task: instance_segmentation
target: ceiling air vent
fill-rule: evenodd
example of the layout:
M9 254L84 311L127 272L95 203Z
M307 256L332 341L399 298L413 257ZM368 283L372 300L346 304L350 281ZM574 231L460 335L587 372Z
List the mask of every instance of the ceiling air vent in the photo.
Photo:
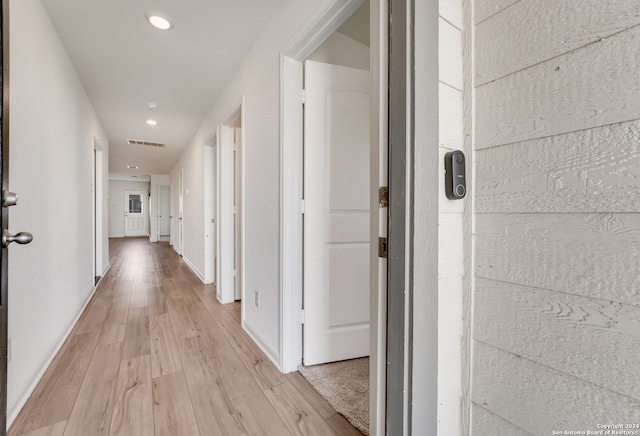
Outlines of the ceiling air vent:
M156 142L139 140L131 139L127 139L127 143L133 145L133 144L138 145L143 145L155 147L165 147L165 144Z

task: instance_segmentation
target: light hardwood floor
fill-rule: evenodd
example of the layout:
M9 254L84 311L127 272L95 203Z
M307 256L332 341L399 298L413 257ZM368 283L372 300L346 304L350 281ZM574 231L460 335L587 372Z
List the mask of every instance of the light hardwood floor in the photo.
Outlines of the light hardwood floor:
M10 436L168 435L172 436L211 435L361 435L321 397L298 372L282 375L240 327L240 304L220 305L216 299L214 286L201 284L167 243L150 244L146 238L110 240L112 268L100 283L94 296L72 332L9 431Z

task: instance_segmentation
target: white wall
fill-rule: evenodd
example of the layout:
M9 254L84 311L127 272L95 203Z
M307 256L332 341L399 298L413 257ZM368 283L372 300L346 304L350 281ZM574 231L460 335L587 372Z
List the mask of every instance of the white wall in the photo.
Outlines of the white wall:
M103 148L103 186L107 185L108 140L60 41L44 9L38 0L10 1L10 189L19 194L19 205L10 209L10 227L12 231L28 230L34 234L34 240L29 246L12 245L9 251L9 335L11 339L11 360L8 366L8 422L12 422L73 325L94 289L93 252L93 204L91 188L93 183L92 166L94 137ZM105 233L103 240L104 250L109 250ZM105 267L109 256L104 256ZM103 224L108 221L105 213Z
M158 238L158 186L164 185L169 186L171 183L171 179L170 175L151 175L150 189L151 195L149 199L149 203L150 231L150 242L157 242Z
M185 195L184 257L204 278L204 149L206 141L215 131L217 125L222 124L245 96L243 127L245 132L244 169L244 202L245 232L244 261L245 289L249 292L259 289L261 293L261 308L246 303L244 311L244 326L274 361L280 358L279 331L280 303L279 299L280 201L280 122L279 118L280 86L280 50L287 46L302 22L320 4L319 0L287 0L269 23L210 111L195 135L190 145L172 171L172 177L177 178L178 171L184 166L185 189L189 189L189 195Z
M127 181L117 180L108 180L109 192L109 237L113 238L125 236L125 221L124 217L125 209L125 191L142 191L146 193L143 197L143 206L147 213L147 219L151 216L152 212L149 207L149 198L148 194L150 187L150 182ZM147 232L150 224L146 222Z
M485 0L475 2L475 158L476 186L474 202L476 226L474 310L473 317L472 429L475 436L502 434L551 434L552 430L597 430L598 424L640 423L640 296L638 292L640 231L640 148L640 71L638 64L640 5L636 2L607 2L588 0L578 2Z

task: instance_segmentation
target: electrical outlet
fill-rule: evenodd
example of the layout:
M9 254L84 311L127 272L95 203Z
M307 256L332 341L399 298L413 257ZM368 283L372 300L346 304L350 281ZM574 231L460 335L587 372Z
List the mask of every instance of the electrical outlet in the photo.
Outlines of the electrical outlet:
M260 307L260 293L257 289L255 292L255 303L256 307Z

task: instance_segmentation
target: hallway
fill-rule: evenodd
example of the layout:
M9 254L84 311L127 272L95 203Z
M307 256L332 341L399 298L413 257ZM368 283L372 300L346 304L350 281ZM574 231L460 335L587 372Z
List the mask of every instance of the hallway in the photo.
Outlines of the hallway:
M200 435L356 435L360 434L317 393L298 372L282 375L244 332L240 325L240 303L221 305L216 299L214 286L201 283L168 244L150 243L146 238L110 239L110 260L112 265L80 319L9 431L10 436L170 435L175 436Z

